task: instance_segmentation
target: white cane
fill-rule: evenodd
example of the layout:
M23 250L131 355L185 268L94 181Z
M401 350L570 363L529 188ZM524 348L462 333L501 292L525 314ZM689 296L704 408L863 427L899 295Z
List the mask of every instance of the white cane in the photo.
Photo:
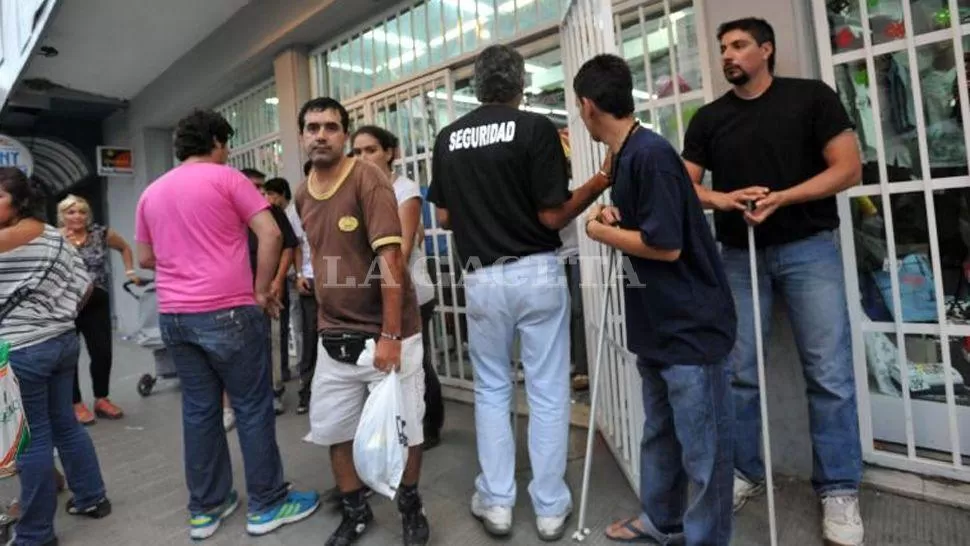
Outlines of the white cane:
M777 535L773 486L773 479L767 398L766 391L766 375L764 358L760 300L754 226L748 224L748 236L751 282L754 313L755 338L758 373L760 408L762 427L762 440L766 473L767 503L768 503L770 542L771 546L777 546ZM755 207L754 201L748 203L749 210L753 211Z
M592 380L592 390L583 479L578 526L572 539L581 542L590 534L590 529L585 527L589 484L591 473L593 442L595 437L597 405L605 340L606 325L608 317L609 300L616 280L615 277L618 259L618 251L611 249L608 268L607 282L604 290L603 307L599 324L599 329Z

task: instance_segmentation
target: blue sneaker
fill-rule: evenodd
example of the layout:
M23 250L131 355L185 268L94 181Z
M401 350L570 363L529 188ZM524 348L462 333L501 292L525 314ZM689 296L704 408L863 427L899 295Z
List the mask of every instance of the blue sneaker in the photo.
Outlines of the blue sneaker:
M260 513L252 513L248 515L247 526L247 532L254 536L260 536L270 533L283 526L301 521L313 514L320 506L319 495L315 492L290 492L281 504Z
M215 534L223 520L229 517L239 507L239 497L237 491L231 491L229 497L223 505L209 512L198 514L193 514L190 519L190 537L194 540L204 540L209 538Z

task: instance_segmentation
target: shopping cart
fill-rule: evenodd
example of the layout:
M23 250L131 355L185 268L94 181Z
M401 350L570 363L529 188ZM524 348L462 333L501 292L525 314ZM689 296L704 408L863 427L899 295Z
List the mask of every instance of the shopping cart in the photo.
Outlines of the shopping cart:
M140 378L137 384L138 393L144 397L149 396L155 388L159 380L172 380L178 377L172 360L161 338L156 291L153 280L144 280L140 286L131 281L125 283L123 289L138 302L138 328L132 337L137 344L144 348L151 350L154 358L154 374L147 373Z

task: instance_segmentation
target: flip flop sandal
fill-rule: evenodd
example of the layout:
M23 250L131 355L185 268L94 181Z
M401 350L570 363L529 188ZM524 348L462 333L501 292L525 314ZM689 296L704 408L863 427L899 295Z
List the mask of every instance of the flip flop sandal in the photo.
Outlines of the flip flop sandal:
M629 532L634 536L626 538L609 536L611 535L604 533L607 539L613 542L622 543L650 544L657 545L663 544L658 541L652 536L648 534L634 525L638 518L629 518L620 528Z

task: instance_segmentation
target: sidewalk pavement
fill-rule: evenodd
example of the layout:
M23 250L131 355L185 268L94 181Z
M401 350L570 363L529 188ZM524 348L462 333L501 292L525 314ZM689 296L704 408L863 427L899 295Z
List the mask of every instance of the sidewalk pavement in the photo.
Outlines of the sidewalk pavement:
M177 382L142 399L136 392L137 379L154 364L150 353L134 345L117 342L111 398L125 410L126 418L118 422L100 421L89 430L96 444L114 513L100 522L67 517L63 507L70 495L62 494L55 527L63 546L151 546L191 544L187 534L186 493L182 468L180 404ZM471 546L502 543L489 538L468 511L477 466L472 407L449 402L442 445L426 454L421 488L432 527L432 544ZM970 544L970 512L867 490L861 496L869 546L956 546ZM295 415L297 382L287 384L288 413L278 418L278 435L287 479L301 489L314 488L322 492L333 485L327 451L301 441L307 430L306 416ZM592 533L584 543L596 545L612 544L603 535L603 528L616 518L635 514L639 503L605 445L600 441L595 449L588 523ZM790 546L820 545L820 509L808 483L779 478L776 482L780 545ZM246 536L244 510L232 516L207 544L218 545L298 546L323 544L339 522L339 515L322 509L308 520L259 539ZM519 428L518 457L519 494L513 535L505 544L539 545L527 491L530 474L525 439L527 426L523 421ZM377 522L358 544L366 546L400 545L401 527L394 502L374 496L372 502ZM737 518L734 545L745 546L768 545L766 502L762 499L750 502ZM578 511L582 477L585 431L572 431L568 475ZM231 433L235 484L242 495L245 490L236 432ZM19 493L16 478L0 481L0 500L7 502ZM90 381L85 359L82 364L82 391L90 402ZM577 522L575 516L563 544L569 544Z

